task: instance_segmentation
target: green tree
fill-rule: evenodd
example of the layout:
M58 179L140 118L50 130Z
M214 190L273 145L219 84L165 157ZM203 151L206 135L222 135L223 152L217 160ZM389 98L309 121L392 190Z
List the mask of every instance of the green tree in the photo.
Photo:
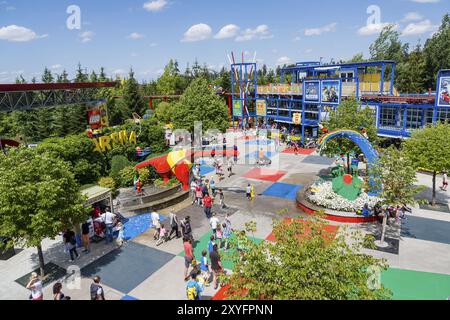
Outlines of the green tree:
M42 82L45 83L52 83L54 82L54 78L50 70L46 67L45 66L44 72L42 76Z
M77 68L76 75L74 82L78 83L87 82L89 81L89 77L86 72L86 71L82 69L81 63L79 63Z
M88 213L84 205L84 200L79 191L78 185L67 163L50 155L38 153L30 149L11 150L7 156L0 156L0 169L2 173L0 177L0 234L13 240L14 244L19 244L29 247L37 247L41 274L44 277L44 260L41 243L46 238L54 238L62 231L84 221Z
M47 139L38 145L37 152L42 153L49 154L56 158L59 158L67 162L71 163L71 169L74 174L76 179L80 185L83 185L97 182L106 170L104 160L102 155L94 151L94 142L85 135L71 135L64 138L53 138Z
M435 89L436 85L436 78L439 70L450 68L450 45L449 47L450 39L450 16L447 12L443 18L439 30L429 39L425 42L424 51L426 63L425 79L426 83L426 89L429 88Z
M415 196L421 189L421 188L414 186L417 181L416 174L416 170L410 158L405 155L405 153L391 145L390 147L384 150L379 159L378 163L369 168L369 175L372 176L374 186L381 186L378 196L383 199L382 202L386 205L392 206L401 205L412 205L416 203Z
M202 78L198 78L193 81L186 90L181 98L174 106L175 110L173 122L176 129L185 129L191 132L193 132L195 121L201 121L203 124L203 130L213 129L217 129L223 132L229 127L229 120L228 108L224 100L208 87L208 84L206 80Z
M446 172L450 170L450 124L446 123L439 123L435 126L428 126L421 130L417 130L412 133L411 138L404 143L404 148L406 155L410 158L416 169L420 168L428 170L432 172L432 199L431 203L434 207L436 204L436 178L438 173L442 172Z
M226 283L231 286L227 291L230 300L372 300L391 299L392 293L382 285L371 285L374 270L381 271L387 269L386 262L360 252L361 248L361 237L352 237L353 246L346 242L343 234L338 234L335 239L324 230L326 223L317 221L312 221L307 224L295 220L288 224L281 222L275 223L274 232L276 242L264 241L258 244L239 236L240 247L244 247L244 255L233 254L232 258L235 263L232 275L226 278Z
M396 83L396 86L400 92L409 93L420 93L424 91L425 87L424 78L425 80L425 57L422 49L419 43L414 50L410 53L408 55L404 62L400 63L398 66L398 75Z
M159 103L156 109L155 113L158 120L165 124L167 124L171 122L174 114L174 105L170 103L166 102L162 101L164 102Z
M157 82L157 89L160 94L165 95L174 95L180 93L182 79L179 73L178 67L176 61L171 59L165 67L163 73Z
M139 113L137 114L142 114L145 108L145 102L142 96L141 90L139 85L137 81L134 77L134 73L132 68L129 73L129 78L125 82L123 90L123 102L128 109L132 112Z
M361 128L365 128L370 142L374 144L377 140L377 130L375 124L373 111L367 107L363 108L355 99L343 101L334 111L333 109L330 113L329 120L322 124L331 132L336 130L345 129L361 132ZM361 152L360 148L353 142L348 139L338 137L327 142L326 146L323 148L322 153L330 157L333 157L342 153L347 155L348 163L350 160L350 154L360 154Z

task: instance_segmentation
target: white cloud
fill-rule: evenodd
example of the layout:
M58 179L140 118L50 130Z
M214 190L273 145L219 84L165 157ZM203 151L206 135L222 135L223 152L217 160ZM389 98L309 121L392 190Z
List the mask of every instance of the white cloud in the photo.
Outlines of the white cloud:
M301 39L301 37L299 36L295 36L297 37L294 37L292 41L295 42L299 42Z
M213 37L216 39L222 39L233 38L233 37L237 36L238 32L240 29L240 27L234 24L229 24L225 26Z
M368 36L378 34L386 27L391 24L389 23L372 23L374 24L369 24L363 27L362 27L358 30L358 34L364 36ZM394 26L394 30L396 30L399 28L398 24L395 24Z
M240 35L236 37L235 41L239 42L248 41L255 39L268 39L273 38L273 35L270 33L269 28L267 25L260 25L255 28L256 29L251 29L249 28L242 32L241 33Z
M206 24L201 23L192 26L186 31L182 40L180 41L185 42L193 42L205 40L211 37L212 33L212 30L210 26Z
M408 12L401 21L404 22L418 21L423 19L423 16L417 12Z
M156 43L150 43L150 45L148 46L152 47L156 47L159 45Z
M282 56L284 57L281 57L277 60L276 65L280 65L281 66L291 64L292 62L290 58L286 56Z
M44 38L48 36L47 34L43 35L38 35L32 30L22 26L12 25L11 25L4 27L0 28L0 40L4 40L12 42L26 42L41 38Z
M411 0L412 2L421 3L437 3L441 1L439 0Z
M82 42L85 43L90 42L92 39L94 35L94 32L90 31L86 31L82 33L78 36L80 37Z
M309 28L304 31L305 36L310 36L321 35L322 33L331 32L335 32L336 30L337 23L333 23L317 28Z
M416 23L412 23L408 24L402 32L403 37L404 36L409 36L420 35L426 33L433 33L438 30L439 26L437 25L433 25L430 20L424 20Z
M155 0L153 1L149 1L145 3L144 2L143 8L148 11L154 12L161 11L168 3L168 1L166 0Z
M141 39L145 37L144 35L136 32L134 32L130 34L127 38L134 40L136 40Z
M57 70L62 68L62 65L60 64L54 64L56 65L52 65L51 68L53 70Z

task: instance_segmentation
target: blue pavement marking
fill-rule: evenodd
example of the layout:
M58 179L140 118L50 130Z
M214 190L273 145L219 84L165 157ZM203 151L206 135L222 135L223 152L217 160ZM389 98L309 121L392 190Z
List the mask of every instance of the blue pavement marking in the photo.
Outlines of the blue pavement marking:
M167 263L175 257L175 255L132 242L128 242L123 246L109 253L88 265L81 270L82 276L91 278L97 275L101 277L103 283L108 286L125 294L129 293Z
M148 230L153 227L151 220L151 214L144 214L138 216L132 217L125 220L124 227L124 237L126 241L132 240ZM166 216L160 215L161 223L167 220Z
M128 295L126 295L120 300L127 301L137 301L140 300L136 298Z
M304 187L305 186L299 185L294 185L283 183L275 183L262 193L263 196L268 196L286 199L294 201L296 200L296 196L298 191Z
M215 169L213 167L207 166L200 166L200 175L206 175L214 171Z
M246 158L256 159L259 158L259 151L256 151L246 154ZM277 155L279 153L275 152L267 151L265 153L265 157L271 158Z
M404 237L417 239L441 243L446 244L450 244L450 222L419 217L413 216L408 216L408 218L402 222L401 236Z
M273 140L254 140L246 142L246 145L257 145L266 146L274 143Z

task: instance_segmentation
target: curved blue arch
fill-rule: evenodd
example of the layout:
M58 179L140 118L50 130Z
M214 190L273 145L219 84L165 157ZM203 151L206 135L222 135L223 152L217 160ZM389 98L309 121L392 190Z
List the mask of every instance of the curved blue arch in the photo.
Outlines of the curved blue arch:
M338 137L343 137L348 139L352 141L357 144L367 159L369 168L378 163L379 157L377 151L373 147L371 143L361 134L355 131L351 130L337 130L326 135L319 141L320 147L324 147L328 140ZM374 180L371 176L369 179L369 182L373 187L375 184ZM373 192L369 195L378 195L378 192Z

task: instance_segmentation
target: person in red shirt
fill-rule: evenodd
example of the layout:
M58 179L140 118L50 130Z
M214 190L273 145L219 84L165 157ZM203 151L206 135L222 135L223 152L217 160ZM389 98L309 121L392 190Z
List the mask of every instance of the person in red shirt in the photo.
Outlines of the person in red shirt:
M189 267L191 266L194 259L193 249L191 239L187 238L184 238L183 240L184 244L185 262L185 273L184 275L185 281L189 280L189 274L188 276Z
M211 218L211 214L213 202L213 200L207 193L203 199L204 211L207 218L209 219Z

